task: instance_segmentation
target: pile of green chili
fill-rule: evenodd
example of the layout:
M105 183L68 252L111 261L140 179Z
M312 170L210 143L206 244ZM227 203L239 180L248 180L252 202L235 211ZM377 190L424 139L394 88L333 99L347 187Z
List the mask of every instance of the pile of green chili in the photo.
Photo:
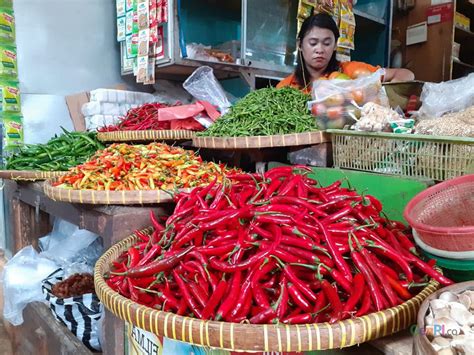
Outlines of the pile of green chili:
M63 128L64 133L59 136L56 135L45 144L25 144L19 151L8 158L6 165L6 169L11 170L29 170L52 171L67 171L69 168L85 162L89 158L98 150L105 148L96 138L96 133L92 132L69 132Z
M288 87L280 89L270 88L261 89L251 92L231 107L230 111L219 119L206 131L199 133L200 136L257 136L274 135L294 133L300 133L318 129L315 120L308 110L307 103L311 97L298 90Z

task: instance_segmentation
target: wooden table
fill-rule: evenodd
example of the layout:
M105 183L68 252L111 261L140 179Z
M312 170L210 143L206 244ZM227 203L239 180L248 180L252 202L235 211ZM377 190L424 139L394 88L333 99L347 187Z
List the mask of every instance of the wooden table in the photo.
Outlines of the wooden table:
M4 191L6 198L10 203L10 223L6 223L11 229L15 252L28 245L38 246L38 238L50 232L51 226L49 220L49 215L58 217L101 236L104 241L104 247L107 248L129 235L135 230L149 226L149 212L152 208L157 215L169 214L172 210L172 205L143 207L119 206L96 206L65 203L51 200L42 191L42 183L17 183L10 181L5 181L5 187ZM91 354L91 352L64 327L56 321L47 307L42 304L28 305L24 312L25 322L22 326L14 327L13 336L13 352L22 354L29 349L35 349L35 353L39 355L48 355L52 353L58 353ZM321 352L328 354L370 354L411 355L413 342L410 334L406 331L390 337L382 338L360 346ZM103 344L102 343L103 354L110 355L124 354L124 322L109 312L105 310L102 332Z
M60 218L99 235L103 238L106 249L120 240L128 236L135 230L149 226L149 212L151 208L158 216L171 212L171 205L165 205L145 207L137 206L96 206L65 203L51 200L42 192L42 183L17 183L6 180L4 192L10 208L9 212L10 220L6 225L11 227L10 233L13 237L13 248L15 253L24 247L29 245L38 246L38 238L50 232L51 228L49 215ZM122 354L124 350L124 322L105 310L102 332L103 336L102 350L104 354ZM27 342L26 338L33 338L31 342L37 341L38 336L30 326L14 327L13 336L14 340L13 349L15 353L23 353L20 346L19 342ZM47 325L55 321L51 313L38 311L30 312L26 309L30 323ZM46 332L50 338L54 332L59 338L59 343L73 340L63 334L57 334L57 329ZM78 340L78 344L73 344L75 354L90 353ZM50 353L46 347L37 348L36 354L46 355ZM52 344L55 340L48 339ZM45 317L49 318L45 323Z

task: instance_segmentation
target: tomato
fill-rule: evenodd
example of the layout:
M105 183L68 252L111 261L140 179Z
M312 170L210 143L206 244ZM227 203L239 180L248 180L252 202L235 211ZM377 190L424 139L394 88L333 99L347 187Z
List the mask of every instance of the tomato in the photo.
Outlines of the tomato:
M356 68L351 74L352 79L355 79L366 76L370 76L372 73L369 69L365 68Z
M353 90L351 93L352 100L353 100L359 105L363 105L365 102L365 95L364 91L359 89L360 90Z
M344 113L344 107L340 106L335 106L337 107L329 107L327 110L326 114L329 119L336 119L342 117Z
M314 103L311 108L311 112L313 116L320 116L325 114L326 112L326 107L324 104L320 103Z
M336 71L335 71L331 73L328 77L329 80L335 79L339 76L340 72Z
M335 94L333 95L332 95L325 100L325 104L328 106L340 106L344 104L345 100L345 99L344 95L340 94Z

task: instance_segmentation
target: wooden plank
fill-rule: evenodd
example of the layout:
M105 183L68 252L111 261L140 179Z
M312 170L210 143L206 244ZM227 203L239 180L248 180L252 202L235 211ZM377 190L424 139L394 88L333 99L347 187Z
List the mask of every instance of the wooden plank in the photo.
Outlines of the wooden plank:
M28 305L23 312L24 322L22 325L12 328L12 342L13 354L34 354L38 355L61 354L87 355L92 354L82 342L77 338L63 325L56 320L52 314L48 306L42 303L36 302Z

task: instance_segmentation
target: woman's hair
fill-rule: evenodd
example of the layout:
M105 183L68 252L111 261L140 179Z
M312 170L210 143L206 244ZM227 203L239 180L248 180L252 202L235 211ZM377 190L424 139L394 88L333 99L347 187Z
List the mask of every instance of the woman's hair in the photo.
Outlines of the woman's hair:
M304 21L297 37L299 41L299 45L297 51L297 63L295 71L295 78L300 86L306 86L305 79L310 79L310 74L306 66L301 50L303 40L308 33L315 27L327 29L334 33L336 44L339 37L339 30L335 22L331 16L324 13L320 13L309 17ZM339 70L339 63L336 58L336 53L334 52L324 72L324 74Z

